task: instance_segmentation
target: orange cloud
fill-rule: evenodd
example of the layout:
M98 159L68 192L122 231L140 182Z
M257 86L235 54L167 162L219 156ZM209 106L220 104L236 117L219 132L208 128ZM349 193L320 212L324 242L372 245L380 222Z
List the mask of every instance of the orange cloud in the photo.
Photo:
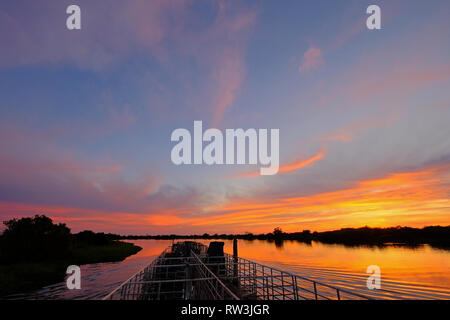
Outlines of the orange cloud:
M279 173L283 173L292 171L311 166L311 165L320 160L324 157L326 151L322 150L320 152L313 156L307 159L302 160L289 164L280 167L279 169Z
M320 139L326 141L330 141L334 142L336 141L343 142L349 142L353 140L353 139L350 135L346 134L335 134L337 135L325 136Z
M441 165L417 171L390 174L380 178L360 181L345 189L329 192L293 197L284 197L273 199L257 198L232 200L209 207L194 215L186 210L161 209L154 213L113 212L65 207L0 202L1 217L5 220L14 217L43 213L47 214L58 222L66 222L74 230L92 229L99 231L130 233L174 233L185 234L209 232L229 233L240 232L268 232L278 225L286 231L296 231L307 229L320 231L348 227L357 227L361 226L382 227L401 225L420 227L427 225L450 225L450 200L448 196L448 185L450 185L450 165Z
M179 216L173 215L150 215L147 220L151 225L158 226L164 226L179 225L185 223L186 220Z
M450 166L439 166L416 172L394 173L382 178L357 182L354 187L342 190L305 196L284 198L267 201L260 199L239 200L216 208L216 212L221 213L194 222L204 226L219 226L224 229L252 230L269 231L276 226L281 226L288 231L297 231L301 228L310 228L316 230L326 230L344 227L354 227L367 225L384 227L395 225L423 226L433 224L450 225L449 211L450 207L450 201L446 187L450 181Z
M309 158L300 160L289 164L284 165L279 167L278 173L284 173L298 170L312 165L316 162L322 159L325 155L325 150L323 149L320 151L315 155ZM237 176L238 177L253 177L260 176L260 171L254 171L252 172L244 173Z

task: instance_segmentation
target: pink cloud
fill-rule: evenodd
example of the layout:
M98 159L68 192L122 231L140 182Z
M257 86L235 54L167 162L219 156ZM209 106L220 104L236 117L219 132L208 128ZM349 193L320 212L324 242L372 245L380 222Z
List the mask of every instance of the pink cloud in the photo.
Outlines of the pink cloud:
M395 64L395 68L381 68L375 69L363 68L350 71L349 74L342 76L343 79L348 78L348 82L343 82L329 91L322 94L315 104L315 107L322 107L340 100L340 106L348 105L360 105L380 97L391 97L391 101L397 101L395 97L401 98L408 97L412 93L423 89L432 84L442 81L450 79L450 64L429 66L424 67L414 63ZM391 107L396 104L392 103L385 105Z
M192 48L195 52L195 56L198 60L205 68L210 70L210 77L214 85L211 89L212 93L211 102L213 106L212 115L212 127L218 127L228 108L230 108L234 102L239 89L245 77L246 72L245 53L248 37L257 17L257 13L255 10L243 8L237 11L235 9L235 4L227 1L219 1L218 13L216 19L210 28L203 34L191 39ZM199 47L203 48L202 52L197 51Z
M372 119L374 118L362 118L358 120L343 126L331 132L324 134L317 139L324 142L349 142L353 141L358 138L358 136L366 132L390 125L397 117L396 113L388 116Z
M303 57L301 66L298 69L300 73L314 69L324 63L323 55L321 50L318 48L314 47L310 47L305 53Z
M227 108L233 104L237 91L240 86L243 79L244 70L242 58L237 52L225 54L224 55L218 67L214 76L217 80L218 88L214 98L214 111L212 125L213 127L217 127L220 123L225 113Z
M5 10L0 9L0 41L2 48L0 55L0 66L4 67L42 63L72 63L84 68L98 70L117 62L135 51L139 50L159 59L163 59L164 53L162 42L175 36L187 13L188 0L155 0L151 1L137 0L126 2L116 1L112 2L102 0L96 1L80 0L76 3L81 7L82 29L78 31L68 31L65 26L66 12L69 1L60 1L55 5L54 1L48 0L43 0L38 3L34 2L27 3L27 10L22 10L21 6L11 7ZM33 13L39 11L39 16Z
M159 174L150 172L142 172L136 179L127 175L125 164L113 161L106 157L88 158L75 150L59 146L55 140L50 138L45 134L39 135L14 127L0 128L0 201L8 201L54 205L62 205L109 209L114 208L122 208L130 211L144 209L149 205L148 197L157 191L162 181Z
M198 69L196 74L198 85L204 88L203 93L184 94L190 105L194 105L217 126L235 100L246 74L245 53L249 32L256 19L257 11L243 4L225 0L220 0L209 3L210 19L205 19L195 8L190 0L135 0L128 2L100 0L96 1L80 0L76 3L81 7L82 21L82 30L68 31L65 26L66 8L70 1L61 1L56 4L50 0L43 0L38 3L31 2L26 5L30 8L25 11L13 6L5 10L0 5L0 43L3 44L0 53L0 68L39 64L68 64L100 72L107 68L118 65L135 54L142 55L154 63L158 63L169 72L173 69L174 62L195 60ZM132 125L135 120L129 110L113 110L110 114L111 121L118 127L122 128ZM172 93L167 90L153 90L150 99L153 105L166 106L171 100ZM188 91L192 84L181 71L177 73L180 89ZM205 25L201 28L193 28L189 21L204 19ZM192 110L188 110L187 115L192 117ZM32 12L41 12L37 16ZM145 79L137 79L144 83Z
M112 107L108 109L109 117L109 121L113 129L114 128L120 129L124 128L127 128L133 125L134 125L137 120L136 116L132 113L130 105L126 105L122 108L116 108Z

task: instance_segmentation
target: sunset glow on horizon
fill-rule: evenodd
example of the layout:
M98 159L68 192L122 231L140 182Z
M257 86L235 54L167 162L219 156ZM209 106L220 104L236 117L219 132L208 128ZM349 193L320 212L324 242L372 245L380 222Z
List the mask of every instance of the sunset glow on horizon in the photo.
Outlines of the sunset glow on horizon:
M69 31L64 28L65 10L70 0L27 2L28 11L18 1L0 3L0 186L0 221L44 214L76 231L87 230L135 235L269 233L277 226L287 232L332 230L350 227L373 227L450 225L450 36L449 1L436 0L432 7L421 1L378 1L383 13L382 30L368 30L365 23L367 2L351 1L344 3L290 1L282 6L272 1L186 1L182 0L113 2L78 0L83 13L82 30ZM197 119L210 128L276 128L280 134L279 174L262 177L259 165L174 165L171 161L171 132L177 128L190 128Z
M448 224L448 209L450 202L447 189L441 187L450 184L450 173L449 166L431 168L423 171L392 174L383 178L357 182L354 186L347 189L308 196L282 198L269 202L259 199L249 199L226 203L204 211L200 217L190 214L181 215L175 212L161 210L161 214L100 211L79 208L57 207L47 207L0 202L0 211L11 212L13 216L21 216L33 211L37 213L46 213L58 222L62 222L74 227L78 230L89 228L101 231L118 232L122 229L139 234L145 234L145 227L160 229L160 233L169 233L171 229L182 235L190 234L184 231L187 227L198 232L227 233L241 233L245 232L260 233L271 232L274 226L282 226L284 231L297 232L306 229L317 231L326 231L336 228L369 226L374 227L408 226L417 227ZM76 213L79 217L70 217Z

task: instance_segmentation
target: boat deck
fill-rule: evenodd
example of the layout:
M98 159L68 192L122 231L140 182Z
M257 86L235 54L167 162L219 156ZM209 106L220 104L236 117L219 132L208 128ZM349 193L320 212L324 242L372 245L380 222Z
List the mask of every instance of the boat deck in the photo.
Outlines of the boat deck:
M208 247L197 242L185 241L172 244L147 266L129 279L103 299L108 300L334 300L349 299L354 300L369 299L368 297L343 289L319 282L294 274L263 265L246 259L224 253L217 255L208 254Z

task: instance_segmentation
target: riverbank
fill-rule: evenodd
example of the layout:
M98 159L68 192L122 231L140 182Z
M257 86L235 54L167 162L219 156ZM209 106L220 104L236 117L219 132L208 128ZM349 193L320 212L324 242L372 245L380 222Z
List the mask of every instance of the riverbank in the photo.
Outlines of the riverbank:
M4 264L0 264L0 297L17 293L21 293L37 289L47 285L60 282L64 280L66 274L66 270L69 265L79 265L104 262L112 262L121 261L130 256L139 252L142 248L133 244L119 241L111 241L107 244L97 245L92 245L88 244L76 247L72 249L69 256L63 258L37 262L19 262Z
M184 235L162 235L134 236L135 235L121 236L115 235L115 239L126 239L130 240L143 239L165 240L184 239L225 240L230 239L255 240L265 240L279 242L286 240L291 240L308 243L314 241L331 244L341 244L349 246L357 246L361 245L376 246L383 246L389 244L400 244L412 247L425 244L438 248L445 249L450 249L450 226L429 226L421 228L402 227L380 228L371 228L367 227L359 228L348 228L337 230L321 232L313 232L306 230L299 232L288 233L284 232L279 228L275 228L272 233L258 234L247 233L243 234L222 234Z

